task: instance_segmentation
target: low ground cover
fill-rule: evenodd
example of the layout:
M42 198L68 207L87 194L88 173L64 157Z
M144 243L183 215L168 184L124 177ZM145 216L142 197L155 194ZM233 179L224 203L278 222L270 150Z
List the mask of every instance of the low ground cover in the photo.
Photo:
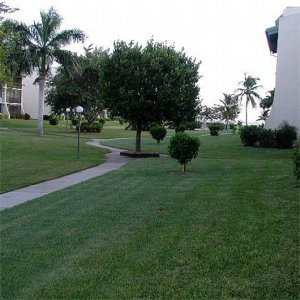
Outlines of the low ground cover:
M4 130L0 130L0 140L1 144L0 148L1 158L1 178L0 191L1 193L20 188L32 184L43 181L48 180L90 167L101 163L105 161L105 154L109 151L102 149L93 147L85 144L86 140L82 140L80 147L81 156L79 160L76 159L77 151L77 142L75 138L66 138L62 135L60 136L46 135L38 138L35 134L18 131Z
M295 180L292 174L291 150L259 149L241 146L238 136L227 136L201 137L200 158L192 161L186 175L180 172L176 161L166 157L136 160L119 170L2 212L1 219L1 292L3 299L29 298L33 299L58 298L80 299L95 298L169 298L176 299L199 298L218 298L299 299L299 281L298 274L299 260L298 243L299 189L295 188Z

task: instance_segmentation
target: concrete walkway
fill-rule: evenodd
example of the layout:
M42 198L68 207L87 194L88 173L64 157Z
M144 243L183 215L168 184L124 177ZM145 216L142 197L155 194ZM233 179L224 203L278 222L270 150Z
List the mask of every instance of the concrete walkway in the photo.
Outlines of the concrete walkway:
M94 177L100 176L114 170L118 169L124 165L129 161L133 159L125 156L120 156L120 151L124 150L105 146L100 144L102 140L96 139L86 143L98 147L109 149L112 152L106 155L107 161L99 166L94 167L58 178L22 188L20 189L5 193L0 195L0 210L2 210L16 206L25 202L30 201L43 196L90 179Z

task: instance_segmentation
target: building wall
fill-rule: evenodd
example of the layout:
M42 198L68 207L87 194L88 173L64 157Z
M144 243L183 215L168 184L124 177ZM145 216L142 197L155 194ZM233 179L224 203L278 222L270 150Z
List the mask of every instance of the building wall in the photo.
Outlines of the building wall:
M279 20L278 42L277 49L276 83L275 88L275 97L270 116L266 122L266 128L276 128L283 121L288 121L289 124L297 126L300 134L300 7L289 7L284 10L283 16Z
M33 119L37 119L38 115L38 93L39 87L38 89L38 84L33 84L36 78L37 78L37 74L35 72L32 76L28 76L23 79L23 106L25 113L28 113ZM51 109L50 107L45 105L44 108L44 115L48 115L51 114Z

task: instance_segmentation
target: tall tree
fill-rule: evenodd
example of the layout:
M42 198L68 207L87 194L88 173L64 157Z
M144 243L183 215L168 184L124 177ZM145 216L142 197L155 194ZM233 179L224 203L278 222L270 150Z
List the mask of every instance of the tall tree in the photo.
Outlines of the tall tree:
M165 120L172 121L176 124L186 121L194 120L197 114L198 106L198 98L199 88L197 84L199 77L198 70L200 63L189 57L183 51L176 51L173 46L169 46L164 43L157 43L150 39L144 48L141 46L132 42L128 44L122 41L115 42L113 52L109 57L104 69L105 95L108 107L112 114L120 116L135 125L136 129L136 152L141 152L141 132L143 127L152 122L161 122Z
M59 31L62 21L62 17L51 7L48 12L42 11L40 13L41 21L28 26L26 24L14 21L10 21L10 26L20 35L23 42L22 54L24 60L30 67L27 73L32 73L35 69L39 72L35 82L39 84L38 115L37 135L43 135L43 118L44 96L45 84L50 73L51 66L55 61L61 64L69 63L73 56L72 56L70 51L61 49L72 42L84 41L86 35L80 30L74 29Z
M270 114L271 108L273 104L274 98L275 89L269 91L265 98L261 99L260 103L259 105L261 109L262 107L262 112L257 121L266 121Z
M49 83L49 87L46 98L46 103L51 106L52 110L57 113L65 112L66 108L74 108L80 104L84 109L83 114L90 125L104 109L103 88L102 80L103 64L107 58L108 53L100 48L93 49L89 48L85 50L85 54L77 58L77 63L75 67L73 66L60 67L55 75Z
M9 83L13 81L13 78L20 74L13 74L13 73L10 67L9 60L10 53L8 49L12 46L8 47L9 43L8 43L10 40L11 32L7 27L5 24L4 19L5 21L5 15L8 14L12 13L18 10L17 8L12 8L7 5L3 2L1 0L0 5L0 82L2 82Z
M228 129L228 127L229 121L233 121L237 118L240 111L238 99L235 95L223 93L224 98L222 99L220 99L221 105L218 105L219 110L221 114L223 120L225 120L226 124L226 129Z
M244 80L238 83L243 87L237 89L236 91L238 96L241 101L245 98L246 108L246 125L248 125L248 106L250 102L252 104L251 105L254 109L256 106L256 99L260 100L261 98L259 94L257 93L257 89L261 88L263 86L256 83L260 80L258 77L252 77L251 75L247 75L247 73L244 73Z

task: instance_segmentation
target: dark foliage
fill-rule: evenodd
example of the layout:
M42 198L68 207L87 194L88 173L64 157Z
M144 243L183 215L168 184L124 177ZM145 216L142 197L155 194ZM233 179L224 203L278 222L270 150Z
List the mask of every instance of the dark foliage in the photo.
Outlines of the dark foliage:
M246 146L254 146L258 140L261 129L261 128L255 125L251 125L249 126L243 126L240 130L240 136L242 143Z
M294 141L297 139L297 128L294 126L288 124L288 122L282 122L278 128L275 132L277 146L278 148L287 149L292 148L293 146Z
M189 136L188 134L183 132L179 132L174 136L170 139L170 143L168 149L170 156L178 161L183 167L183 171L185 172L186 170L186 166L191 160L196 158L198 155L199 150L200 146L200 142L198 138Z

